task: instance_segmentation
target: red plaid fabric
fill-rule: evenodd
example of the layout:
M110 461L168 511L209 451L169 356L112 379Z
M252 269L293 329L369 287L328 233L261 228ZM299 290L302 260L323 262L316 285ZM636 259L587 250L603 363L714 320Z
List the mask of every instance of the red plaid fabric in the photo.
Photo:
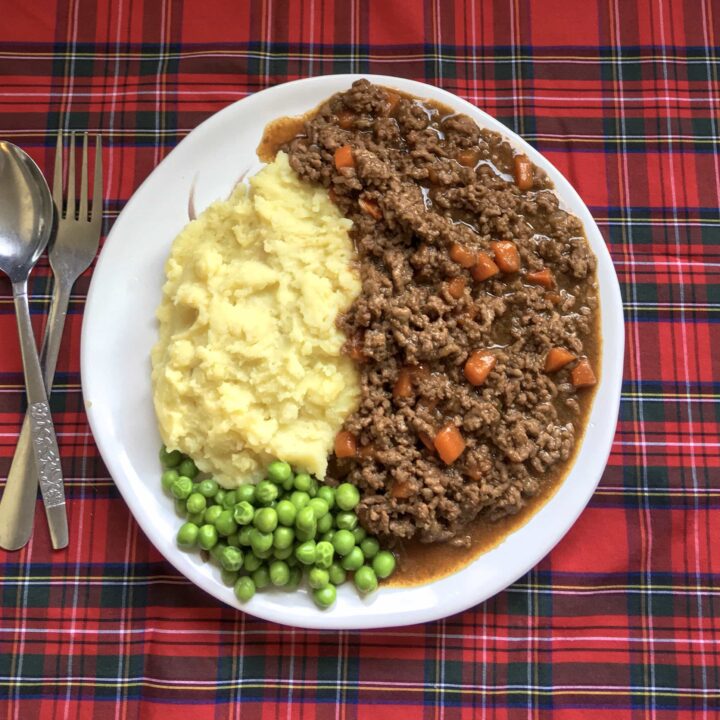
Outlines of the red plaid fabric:
M423 626L375 632L312 632L275 626L220 605L178 575L143 537L99 458L83 412L78 361L82 313L90 272L77 284L71 305L52 403L67 479L71 536L68 550L52 552L40 503L37 507L35 536L21 553L0 553L0 718L9 718L143 718L443 718L664 719L720 717L720 441L720 324L720 158L718 153L720 114L720 6L712 0L608 2L411 0L250 0L67 2L5 3L0 24L0 136L24 147L50 176L56 129L100 130L106 143L106 230L143 178L188 131L215 111L262 88L291 79L340 72L370 72L403 76L436 84L475 103L527 138L568 176L590 207L611 250L622 285L627 326L626 370L620 421L608 468L590 505L566 538L540 565L502 594L461 615ZM7 474L24 410L21 367L9 284L0 277L0 477ZM39 334L47 313L51 278L44 259L32 276L32 310Z

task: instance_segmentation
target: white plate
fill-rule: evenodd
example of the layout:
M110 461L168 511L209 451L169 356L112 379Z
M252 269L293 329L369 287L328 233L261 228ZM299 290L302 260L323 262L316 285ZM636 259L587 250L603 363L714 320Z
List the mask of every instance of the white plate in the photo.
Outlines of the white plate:
M261 592L243 606L220 581L218 569L176 548L175 535L181 522L160 486L158 452L161 443L152 406L149 353L156 338L155 310L161 300L163 266L174 238L188 221L188 199L193 183L198 212L218 197L226 197L243 171L253 172L261 166L254 153L266 123L276 117L304 113L335 92L346 89L359 75L338 75L307 79L272 87L225 108L198 126L162 161L125 206L106 241L93 276L83 320L81 358L82 384L89 422L104 461L141 528L165 558L194 583L222 601L264 619L307 628L353 629L406 625L442 618L474 606L507 587L541 560L567 532L591 498L607 461L617 420L623 363L624 331L619 285L605 243L586 206L564 177L539 153L498 121L450 93L425 84L394 77L366 76L371 81L437 100L475 119L479 125L498 131L550 176L565 207L582 220L590 243L597 257L602 310L602 375L585 438L572 470L552 499L523 526L496 547L450 577L414 588L385 588L363 600L349 584L340 589L336 605L328 611L318 611L307 593Z

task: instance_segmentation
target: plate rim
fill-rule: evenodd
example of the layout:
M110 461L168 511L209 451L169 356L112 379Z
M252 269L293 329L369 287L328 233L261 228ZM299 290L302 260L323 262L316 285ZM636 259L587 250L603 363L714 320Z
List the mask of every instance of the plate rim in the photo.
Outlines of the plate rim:
M624 352L624 324L620 286L608 248L591 213L572 185L548 159L500 121L466 100L441 88L417 81L392 76L359 73L320 76L295 80L270 87L235 101L205 119L186 135L150 173L133 193L115 220L96 262L86 300L81 329L81 383L89 425L102 459L134 518L151 543L169 563L192 583L224 603L259 618L291 626L312 629L363 629L397 627L442 619L466 610L485 601L510 586L537 564L554 548L573 526L594 493L607 465L619 412ZM566 513L545 542L501 580L490 586L487 591L459 593L447 607L416 608L376 614L358 612L350 617L333 616L333 610L284 619L272 604L257 603L254 599L242 606L233 596L233 602L228 602L226 587L217 581L210 587L191 570L193 563L181 562L187 555L176 548L176 554L168 555L153 538L153 532L127 482L117 480L123 476L123 469L108 445L109 439L102 426L102 418L93 399L98 380L93 373L90 334L95 321L97 302L95 298L101 294L100 282L108 256L105 250L120 234L122 217L130 214L155 174L174 161L179 148L231 115L243 103L260 103L300 85L320 85L343 82L349 85L361 77L374 83L397 87L420 97L435 97L458 111L468 113L479 125L496 129L516 148L526 152L536 165L550 171L556 186L554 191L565 205L567 200L583 210L585 233L598 259L598 282L601 299L601 326L612 325L614 346L620 351L608 359L606 352L606 339L603 333L601 381L593 400L589 421L592 417L601 391L609 395L610 415L599 430L596 477L584 489L572 512ZM494 548L450 575L420 586L386 588L383 592L409 592L447 580L471 568ZM527 527L553 503L553 496L507 537L515 535ZM589 425L573 462L555 494L566 484L576 465L581 448L588 440ZM562 194L558 187L558 178L562 186ZM599 276L603 269L602 284Z

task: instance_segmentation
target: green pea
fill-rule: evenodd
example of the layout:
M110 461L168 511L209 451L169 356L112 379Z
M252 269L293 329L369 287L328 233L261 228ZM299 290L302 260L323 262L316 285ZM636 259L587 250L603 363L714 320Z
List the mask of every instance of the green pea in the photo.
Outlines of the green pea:
M313 598L315 602L321 609L325 609L333 605L336 599L336 589L334 585L329 584L324 587L313 591Z
M294 485L294 476L291 474L287 479L280 484L280 486L286 493L290 493L293 489Z
M294 486L296 490L308 493L312 486L312 479L309 474L305 473L300 473L295 476L294 482Z
M316 543L316 557L315 564L319 567L323 569L329 568L333 561L335 551L333 546L330 542L324 541Z
M219 541L210 549L209 553L211 557L215 562L220 563L220 558L223 551L227 546L223 541Z
M178 450L168 451L164 445L160 448L159 456L161 464L166 468L175 468L183 461L183 454Z
M247 552L244 556L243 566L245 570L249 573L251 573L258 569L262 564L262 559L258 558L253 552Z
M165 491L170 492L173 484L180 477L177 471L173 469L168 469L163 472L161 476L161 482L162 486Z
M290 567L289 574L289 579L287 583L283 588L287 591L293 591L297 590L302 580L303 573L300 567L294 566L296 567Z
M287 462L279 461L274 461L268 466L267 473L269 480L277 484L281 484L289 478L292 477L292 471L291 467Z
M260 590L265 588L271 583L268 569L265 565L261 565L259 568L252 573L252 579L255 585L256 589Z
M274 552L272 547L266 550L256 550L254 551L257 557L263 560L266 560L274 557Z
M225 537L232 534L237 531L238 526L233 517L233 513L229 510L222 510L214 524L219 534Z
M394 555L388 551L384 550L378 552L372 560L372 567L377 577L381 579L385 579L391 576L395 569L396 563Z
M256 589L255 583L251 577L247 576L243 576L238 579L234 587L234 592L239 601L244 603L250 600L254 596Z
M198 492L194 492L187 498L186 505L188 513L193 514L204 512L207 504L206 498Z
M337 562L333 562L328 569L329 576L330 582L337 586L342 584L346 581L347 577L347 573L343 567Z
M214 524L223 511L222 507L218 505L212 505L205 510L205 521L210 524Z
M366 559L372 559L378 552L380 547L378 540L372 537L366 537L360 544L361 549Z
M226 570L235 572L239 571L242 566L243 560L243 552L237 548L230 546L226 546L221 553L219 561L222 567Z
M349 530L339 530L333 535L332 544L336 552L341 556L346 556L352 551L355 546L355 540L352 534Z
M319 539L322 541L328 542L332 543L333 538L335 534L335 530L329 530L321 535Z
M350 511L356 507L360 499L360 495L358 489L353 485L349 483L342 483L337 487L335 500L337 505L341 510Z
M204 519L205 515L204 511L197 513L187 515L187 520L199 526L206 523ZM181 500L177 502L182 502Z
M237 502L246 502L252 504L255 500L256 486L253 484L244 484L236 488L236 498Z
M209 478L203 480L199 483L198 490L199 493L208 499L215 497L219 489L218 483L214 480Z
M330 510L332 510L335 505L335 489L327 485L323 485L318 489L316 497L323 499L327 503Z
M313 508L308 505L300 510L297 514L295 524L296 528L302 531L309 532L312 530L313 534L316 530L317 524Z
M173 483L170 488L171 493L176 499L185 500L188 498L192 491L192 481L189 477L180 475Z
M327 502L321 498L315 497L308 502L308 507L312 508L314 513L317 520L327 515L329 511L329 506Z
M316 567L314 567L309 571L308 578L308 583L312 589L319 589L328 585L330 581L328 571L324 569Z
M293 529L288 527L280 526L274 530L273 535L274 538L273 543L274 547L278 549L283 549L291 547L295 538L295 534Z
M293 526L296 518L297 510L294 504L288 500L282 499L284 500L279 501L276 507L276 511L278 516L278 520L280 524L288 527Z
M296 542L301 543L311 540L315 540L316 536L316 530L312 529L308 531L305 530L295 529Z
M272 555L275 559L284 560L288 560L293 556L294 548L291 546L287 548L272 548Z
M338 513L335 517L335 524L338 529L354 530L358 524L358 519L356 513L343 511Z
M222 507L226 493L225 489L219 488L216 494L213 499L214 503Z
M303 564L308 565L312 565L315 563L316 555L316 544L314 540L309 540L296 547L295 552L296 558Z
M301 565L295 556L294 551L294 546L289 549L292 551L290 555L286 560L288 564L291 568ZM282 551L283 553L286 551Z
M273 541L273 537L272 533L266 533L262 532L256 528L253 528L250 533L250 541L252 549L257 553L267 551L272 547Z
M263 480L257 484L255 494L257 502L264 505L268 505L273 501L277 499L279 492L276 485L266 480Z
M229 545L238 548L241 544L239 538L239 533L236 532L228 536L226 540Z
M190 522L186 522L179 528L177 535L177 544L184 549L191 549L197 544L199 527L194 523Z
M250 524L253 520L255 515L255 510L251 504L247 501L238 502L233 509L233 518L237 524L242 526Z
M226 492L224 499L222 504L225 509L232 509L237 502L236 495L236 491L232 490Z
M181 518L185 518L187 516L187 512L185 500L174 498L174 507L176 512Z
M290 570L286 562L282 560L276 560L270 563L269 570L270 579L272 584L277 587L282 587L286 585L290 577Z
M258 509L253 519L253 523L257 529L264 533L272 533L278 525L278 516L276 510L269 507Z
M198 545L204 550L209 551L218 543L218 533L216 527L210 524L205 524L199 528L198 535Z
M376 574L372 568L368 565L364 565L355 571L354 578L355 587L362 593L370 593L377 589L378 585L378 580Z
M247 526L241 528L238 533L239 542L241 546L250 546L250 534L252 530L252 526Z
M356 545L360 545L363 540L367 537L367 532L362 527L358 525L355 529L351 530L355 539Z
M329 512L317 520L317 533L321 535L326 533L330 531L333 525L333 516Z
M191 459L187 458L180 463L178 470L181 475L194 479L198 473L198 469L195 464Z
M237 581L238 577L238 573L233 571L229 571L222 568L221 569L220 573L223 584L229 587L233 587Z
M365 558L360 548L356 546L342 559L341 564L344 569L350 571L354 571L360 568L364 563Z
M308 493L301 491L295 491L290 495L290 500L297 510L304 508L309 503L310 497Z

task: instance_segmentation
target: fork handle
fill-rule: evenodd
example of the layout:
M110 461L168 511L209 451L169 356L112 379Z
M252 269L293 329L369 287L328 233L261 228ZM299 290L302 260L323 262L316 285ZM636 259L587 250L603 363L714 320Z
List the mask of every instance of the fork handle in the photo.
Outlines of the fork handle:
M3 495L0 501L0 546L8 550L17 550L27 543L32 533L38 482L38 475L33 455L32 433L30 411L25 417ZM56 281L41 354L46 391L51 391L70 295L69 289ZM57 549L67 545L68 533L61 474L58 496L56 479L49 484L44 479L43 497L53 546Z

